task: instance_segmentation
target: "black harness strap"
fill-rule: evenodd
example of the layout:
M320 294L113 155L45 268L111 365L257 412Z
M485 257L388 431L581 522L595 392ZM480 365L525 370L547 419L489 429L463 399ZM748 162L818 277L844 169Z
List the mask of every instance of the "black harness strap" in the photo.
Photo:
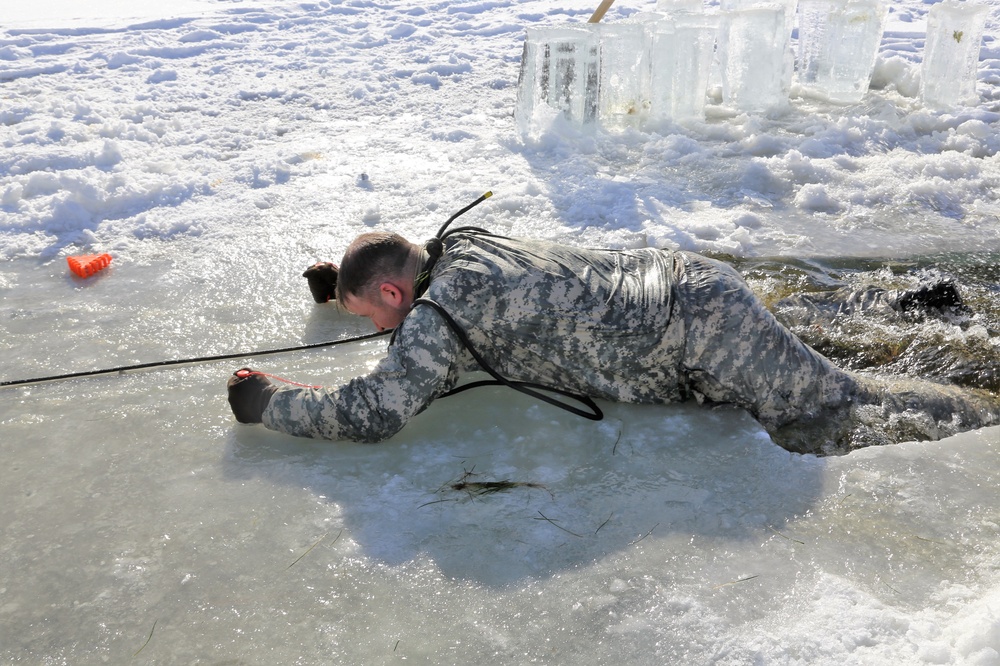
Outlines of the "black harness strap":
M476 351L464 330L441 305L430 299L421 297L430 285L430 275L438 260L444 254L444 240L452 234L459 232L474 233L491 236L497 236L483 229L469 226L448 229L451 223L458 217L491 196L493 192L488 192L450 217L440 228L434 238L428 241L424 247L428 254L428 259L415 280L414 289L415 300L411 306L424 305L432 307L446 322L464 346L484 371L495 379L471 382L451 390L440 397L447 397L476 387L499 385L508 387L585 418L598 421L603 419L603 413L589 396L575 394L564 390L529 382L509 380L501 375ZM545 391L561 395L583 404L587 409L579 408L538 391ZM394 344L398 328L393 331L390 341L390 345Z

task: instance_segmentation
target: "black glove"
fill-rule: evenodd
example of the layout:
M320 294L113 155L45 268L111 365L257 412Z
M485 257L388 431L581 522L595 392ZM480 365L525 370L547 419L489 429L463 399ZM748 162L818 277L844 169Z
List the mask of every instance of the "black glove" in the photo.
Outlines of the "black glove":
M318 303L325 303L335 298L338 275L338 267L330 262L319 262L308 268L302 275L307 278L309 287L314 299Z
M265 377L250 368L244 368L235 372L229 379L227 383L228 393L228 400L237 422L251 424L261 423L263 412L269 403L272 395L279 388L274 385Z
M963 301L957 289L953 283L947 281L943 281L930 285L922 286L915 290L907 290L898 300L899 307L904 313L916 309L934 309L943 310L947 308L959 308L963 305Z

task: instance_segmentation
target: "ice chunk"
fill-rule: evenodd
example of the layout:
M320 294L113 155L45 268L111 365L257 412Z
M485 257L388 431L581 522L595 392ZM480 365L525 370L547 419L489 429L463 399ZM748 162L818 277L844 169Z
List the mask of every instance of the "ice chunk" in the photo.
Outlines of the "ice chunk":
M658 0L656 7L658 11L670 13L684 12L699 13L704 11L704 4L703 0Z
M767 111L786 105L788 92L787 61L789 41L789 30L786 23L785 8L782 4L760 4L724 11L719 38L719 52L724 103L739 110L754 113Z
M517 97L515 102L514 115L515 124L521 133L527 133L532 126L533 118L538 107L545 104L545 97L547 93L547 72L542 72L543 56L539 53L544 49L530 29L526 31L518 79Z
M675 14L672 18L651 23L646 26L647 41L649 120L653 122L703 116L710 69L718 27L718 17L701 14Z
M835 102L852 103L859 101L868 89L882 36L887 8L878 0L800 0L798 5L799 19L798 46L798 79L805 93L820 96Z
M794 26L793 24L798 0L760 0L720 0L720 9L724 12L730 12L744 9L748 9L759 6L763 3L781 6L784 10L784 15L785 29L790 36Z
M615 127L635 125L640 121L646 106L644 90L647 77L642 70L645 64L643 25L639 23L598 24L598 35L600 46L599 116L602 124Z
M531 128L538 106L546 105L562 113L570 121L581 124L595 121L597 114L599 75L599 46L596 32L592 27L579 25L527 29L518 86L518 97L515 109L515 119L520 130L525 133Z
M931 7L928 13L927 34L921 71L921 98L925 105L935 107L946 107L957 104L975 104L978 100L976 88L979 53L989 6L968 2L954 2L947 0Z

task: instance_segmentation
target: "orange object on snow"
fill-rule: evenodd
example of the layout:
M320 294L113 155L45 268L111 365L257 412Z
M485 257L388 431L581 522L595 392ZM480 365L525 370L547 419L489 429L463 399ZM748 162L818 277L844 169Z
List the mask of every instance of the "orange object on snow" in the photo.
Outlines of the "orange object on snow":
M113 258L107 253L99 255L91 255L69 256L67 260L69 267L73 273L82 278L87 278L108 266Z

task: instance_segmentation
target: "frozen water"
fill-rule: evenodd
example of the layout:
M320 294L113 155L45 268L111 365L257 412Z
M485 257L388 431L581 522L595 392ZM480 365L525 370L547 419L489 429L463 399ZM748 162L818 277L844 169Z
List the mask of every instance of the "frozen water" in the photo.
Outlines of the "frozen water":
M561 112L564 118L579 125L592 121L595 116L608 128L636 127L649 119L655 121L702 116L717 25L715 17L681 12L675 15L643 13L626 22L575 25L541 29L528 28L523 52L515 117L522 134L544 124L550 109Z
M705 8L704 4L704 0L657 0L656 9L661 12L668 13L688 12L693 13L699 13L703 12Z
M784 12L784 21L785 29L790 35L793 30L798 0L775 0L771 3L766 0L719 0L719 7L723 13L728 12L754 8L764 5L776 5L781 7Z
M996 664L1000 592L1000 428L826 459L790 455L774 446L749 416L729 408L603 406L609 418L595 425L497 388L437 401L394 439L377 446L301 441L234 424L224 395L226 376L245 363L305 383L335 383L362 372L381 357L386 341L0 390L0 664L379 664L383 663L816 665ZM131 4L120 18L101 1L69 2L50 20L29 13L53 1L7 3L0 38L0 380L326 341L368 331L367 323L311 301L300 271L317 259L336 260L354 235L375 228L426 240L452 212L490 188L495 196L460 220L501 233L612 247L665 246L754 257L872 256L896 266L919 254L1000 249L1000 139L997 134L1000 64L982 59L979 105L941 113L919 107L914 82L928 5L920 0L896 0L877 72L879 86L857 107L798 100L782 117L722 115L713 96L707 121L610 133L555 120L523 139L512 120L525 28L587 19L597 2L535 0L455 3L273 0ZM65 255L110 251L112 266L88 281L69 275ZM606 19L614 23L655 7L653 0L618 1ZM462 480L523 483L491 496L453 487Z
M710 73L718 29L718 16L677 14L667 19L647 24L647 49L649 68L649 119L654 122L674 119L703 118Z
M783 19L786 44L783 49L780 73L781 79L781 99L776 106L771 107L772 110L783 107L785 103L785 99L790 90L794 69L794 54L791 49L791 40L795 26L797 0L719 0L719 6L723 17L728 13L732 12L778 6L783 10ZM771 55L749 54L753 57L761 57L760 66L775 67ZM725 73L722 73L724 87ZM721 53L722 45L720 41L719 49Z
M645 63L643 25L638 23L604 23L596 25L600 44L600 68L599 115L602 123L612 127L636 125L645 114L647 99L645 94L646 78L642 68L649 65Z
M549 73L545 68L546 62L545 57L546 45L533 38L533 31L526 31L523 46L517 85L518 90L514 113L514 120L522 134L527 134L534 123L536 114L547 106Z
M543 105L559 112L569 121L578 124L590 123L596 120L598 112L599 70L600 62L598 33L594 27L583 24L577 26L527 28L518 87L519 97L516 108L516 120L524 133L534 124L534 116Z
M990 6L971 2L957 2L948 1L932 6L928 14L927 33L922 64L920 71L921 79L920 93L923 102L930 107L948 107L964 104L974 104L979 100L976 88L981 43Z
M789 35L783 6L776 4L763 4L729 10L723 13L719 42L719 57L721 65L723 96L724 103L744 112L766 112L784 106L787 101L786 75Z
M839 103L854 103L860 101L868 89L882 37L884 19L887 9L880 0L799 0L798 63L798 80L804 91Z

